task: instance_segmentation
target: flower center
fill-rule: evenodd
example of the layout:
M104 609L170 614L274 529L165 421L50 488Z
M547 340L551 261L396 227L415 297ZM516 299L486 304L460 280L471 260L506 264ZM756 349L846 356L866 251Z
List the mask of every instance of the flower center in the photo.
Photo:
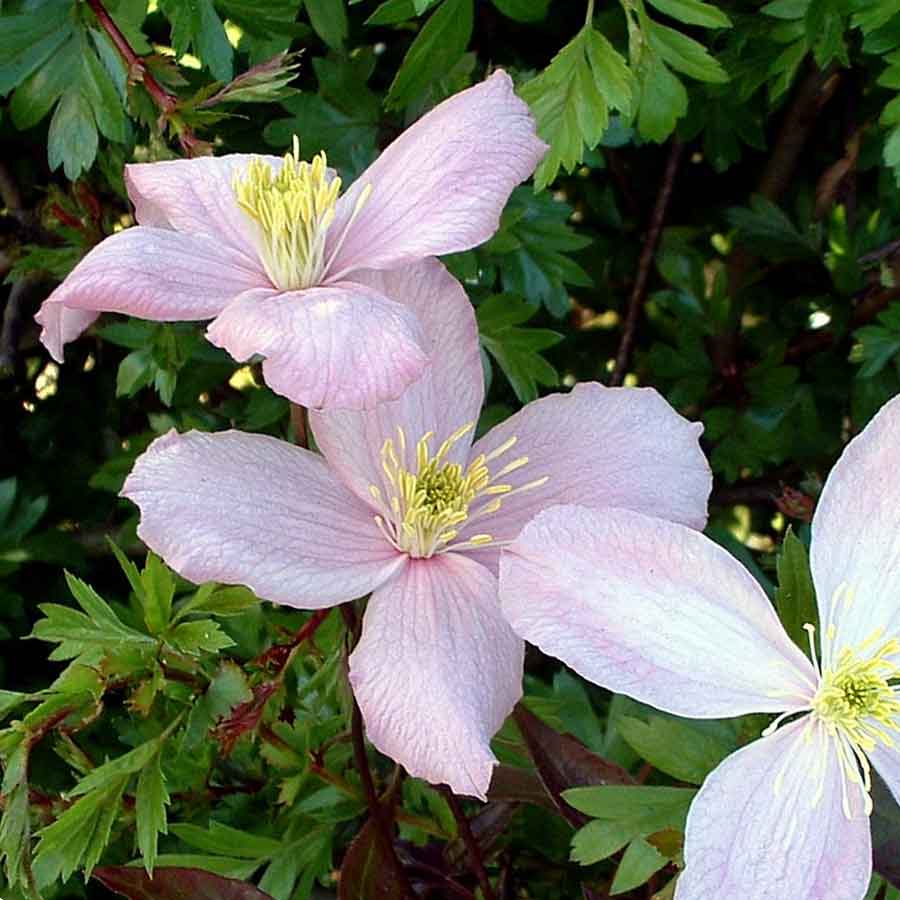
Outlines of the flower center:
M329 176L325 152L318 153L311 164L299 159L299 142L295 135L292 152L285 154L283 165L277 175L266 160L255 159L250 162L242 176L235 176L233 188L239 206L259 227L259 254L266 272L274 285L281 290L305 289L319 283L344 240L348 229L371 193L370 185L362 191L351 216L330 258L326 259L326 236L335 216L335 209L342 182L338 176Z
M865 812L871 813L871 768L867 757L879 744L892 749L898 745L894 734L900 733L900 688L896 683L900 677L900 639L883 640L884 628L879 626L868 638L854 648L844 648L830 666L821 668L819 685L810 703L812 716L822 723L833 740L844 775L842 786L844 812L850 818L851 811L847 795L847 783L857 784L863 791ZM806 625L816 667L812 625ZM826 640L833 640L837 630L830 625L824 636Z
M492 474L488 465L506 452L517 442L514 436L489 454L480 454L466 466L446 460L451 448L475 427L472 421L456 431L431 455L429 445L434 432L427 433L416 443L413 462L407 462L407 442L404 430L398 426L396 444L393 438L386 439L381 450L382 467L386 478L387 497L377 485L370 485L370 493L383 514L374 516L376 523L389 542L399 550L417 558L426 558L447 550L471 549L493 543L493 536L485 533L474 534L465 540L453 544L462 526L499 510L505 497L546 484L547 476L517 487L498 481L527 464L528 457L519 457Z

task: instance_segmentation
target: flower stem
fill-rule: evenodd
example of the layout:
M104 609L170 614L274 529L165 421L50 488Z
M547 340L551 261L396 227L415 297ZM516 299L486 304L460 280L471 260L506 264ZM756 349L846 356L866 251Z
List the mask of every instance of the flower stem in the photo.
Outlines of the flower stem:
M472 830L470 821L466 816L458 799L449 788L445 787L441 789L456 820L460 836L467 849L473 869L478 881L484 900L497 900L486 869L479 844Z
M162 86L148 70L143 60L137 55L104 6L101 0L86 0L99 22L129 67L129 76L134 76L141 81L155 103L164 114L170 114L178 104L177 97L165 90Z
M585 21L585 25L589 27L592 25L594 13L594 0L588 0Z
M354 762L361 779L369 813L382 854L394 871L402 898L413 900L414 896L405 871L396 853L393 838L393 818L379 800L366 753L363 721L361 711L355 697L351 692L352 701L351 732ZM357 617L351 602L340 607L346 623L348 635L348 650L350 642L357 639Z

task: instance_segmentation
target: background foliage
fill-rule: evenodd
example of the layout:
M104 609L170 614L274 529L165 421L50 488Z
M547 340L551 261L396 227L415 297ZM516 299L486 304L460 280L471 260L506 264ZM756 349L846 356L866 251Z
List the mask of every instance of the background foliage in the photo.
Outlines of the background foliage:
M354 178L396 134L433 104L502 66L513 75L551 149L531 183L514 192L497 235L481 248L446 259L476 306L490 388L483 429L543 391L585 380L657 386L682 413L705 423L704 445L716 474L709 533L750 566L772 597L792 635L815 614L804 548L817 491L844 443L900 385L900 95L899 0L619 0L356 0L3 0L0 4L0 291L0 477L0 810L0 897L174 896L179 883L200 898L403 897L403 887L366 817L365 792L354 762L343 668L344 624L338 614L308 616L260 604L246 589L187 585L145 552L135 537L136 511L116 494L136 455L165 430L238 428L295 439L289 404L265 388L258 367L240 367L204 341L200 324L163 325L106 316L55 365L39 344L32 315L48 292L98 239L132 222L121 176L124 162L233 151L283 151L297 132L305 157L323 149L345 179ZM487 806L464 806L498 897L670 897L681 854L684 815L696 785L731 750L760 732L756 719L698 724L670 718L589 686L536 653L529 657L526 700L495 741L502 765ZM429 896L474 896L477 880L450 798L370 757L399 833L396 847L409 884ZM883 794L876 799L874 897L899 898L898 808Z

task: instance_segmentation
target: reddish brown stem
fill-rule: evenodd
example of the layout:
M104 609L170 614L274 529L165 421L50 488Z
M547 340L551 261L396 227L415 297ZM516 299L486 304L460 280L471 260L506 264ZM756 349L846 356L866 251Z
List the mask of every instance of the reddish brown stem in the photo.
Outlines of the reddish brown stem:
M369 812L382 853L394 871L403 900L413 900L414 895L403 866L396 852L393 837L393 821L384 805L380 802L369 765L365 744L364 726L361 711L355 697L352 696L351 734L354 762L360 777ZM340 608L346 624L348 636L348 650L357 638L358 620L352 603L345 603Z
M462 808L457 797L447 788L443 788L442 791L456 820L460 836L467 849L473 869L478 881L484 900L497 900L496 895L490 882L479 845L472 830L471 825Z
M309 448L308 421L308 413L306 407L297 404L291 403L290 408L290 417L291 425L297 445L304 448Z
M87 0L99 23L108 35L127 64L130 77L141 81L159 109L165 114L171 113L179 103L177 97L166 90L149 71L143 59L138 56L107 11L100 0Z
M635 340L638 321L645 302L650 271L671 197L676 176L683 150L683 143L676 137L673 141L639 261L637 276L630 296L622 335L611 380L613 386L621 385L624 380Z

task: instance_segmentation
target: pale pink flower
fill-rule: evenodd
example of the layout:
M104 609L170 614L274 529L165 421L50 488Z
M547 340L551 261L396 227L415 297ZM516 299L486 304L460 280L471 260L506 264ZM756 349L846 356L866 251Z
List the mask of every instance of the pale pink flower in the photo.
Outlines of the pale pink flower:
M498 547L516 536L523 524L548 504L576 500L598 506L623 506L651 512L702 528L712 478L697 441L702 426L685 421L653 390L586 385L533 402L473 444L473 428L483 401L483 380L474 312L460 285L433 259L410 269L359 275L364 283L388 295L404 297L420 319L434 361L428 372L398 399L371 410L312 412L310 419L322 456L266 436L235 433L167 435L156 440L138 461L122 492L141 508L140 537L187 579L247 584L263 599L305 609L323 608L370 594L360 641L350 659L350 678L372 742L415 775L483 798L496 760L488 743L520 697L524 646L503 618L497 596Z
M698 718L715 718L755 713L779 713L762 737L726 759L707 777L688 814L684 852L686 867L677 884L675 900L730 898L755 900L861 900L866 894L872 867L870 828L870 765L875 767L900 802L900 478L900 398L895 399L848 445L828 478L812 523L811 569L818 600L821 652L812 663L789 638L757 581L731 555L698 532L633 511L561 506L540 513L503 553L500 578L501 608L515 631L589 680L673 714Z
M261 354L266 382L274 390L305 406L361 408L398 395L428 364L419 325L401 296L387 295L356 277L361 269L392 270L424 258L468 249L488 239L497 230L500 214L513 188L530 175L546 150L526 104L515 96L510 76L499 70L484 82L450 97L409 128L343 194L322 153L311 165L297 162L298 147L284 158L242 154L126 166L125 179L139 225L110 236L90 252L43 305L37 317L43 328L41 339L56 360L62 362L64 344L76 337L105 310L153 320L176 321L214 318L206 337L241 362Z

